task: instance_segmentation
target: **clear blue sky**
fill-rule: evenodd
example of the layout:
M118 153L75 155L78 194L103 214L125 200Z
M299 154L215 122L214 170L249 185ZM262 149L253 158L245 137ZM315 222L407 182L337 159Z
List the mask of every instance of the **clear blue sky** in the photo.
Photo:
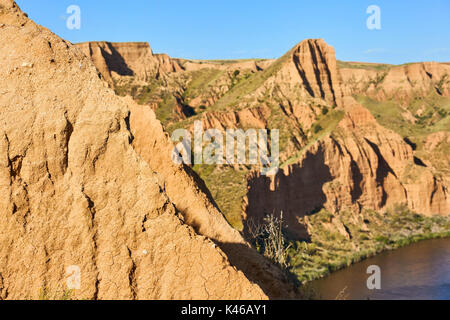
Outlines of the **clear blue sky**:
M341 0L275 0L271 1L239 0L185 0L181 1L153 0L132 0L126 1L108 0L16 0L23 10L38 23L50 29L60 36L72 42L102 40L118 42L131 41L148 41L156 53L167 53L173 57L199 59L276 58L282 55L297 43L306 38L322 38L336 49L338 60L380 62L397 64L418 61L450 61L450 0ZM81 30L70 30L66 27L67 7L74 4L81 8ZM381 8L381 30L369 30L366 26L366 21L369 16L366 12L367 7L374 4Z

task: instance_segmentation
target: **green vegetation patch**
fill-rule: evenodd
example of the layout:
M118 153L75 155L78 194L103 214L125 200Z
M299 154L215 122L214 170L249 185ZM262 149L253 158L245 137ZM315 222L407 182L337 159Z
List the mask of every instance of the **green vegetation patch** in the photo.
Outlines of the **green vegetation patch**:
M165 125L172 120L174 108L176 105L176 100L173 96L173 95L166 93L168 94L163 94L161 103L159 101L158 107L155 112L157 119L160 120L163 125Z
M291 241L289 249L289 270L296 275L299 281L303 283L320 278L340 269L363 260L383 251L396 249L422 240L446 237L450 237L450 219L446 217L428 217L412 212L404 205L400 205L384 213L380 213L370 210L364 210L359 222L355 223L355 216L350 212L341 212L337 214L333 214L324 210L308 217L312 229L308 231L312 234L310 242L300 241ZM343 228L335 228L339 223Z
M266 70L252 74L249 78L244 81L240 82L236 85L221 98L213 107L214 110L220 110L229 108L233 108L241 102L242 98L248 94L253 92L262 86L264 82L272 76L276 74L289 59L292 53L290 51L284 55L284 56L277 60L269 66Z
M204 181L211 193L219 208L229 222L235 229L239 230L243 229L241 213L243 200L247 193L247 183L246 176L249 172L249 170L243 167L238 169L228 166L206 165L195 165L193 168L196 172Z
M383 71L387 71L395 65L377 63L373 63L355 62L350 62L342 61L338 60L337 63L338 67L341 68L361 69L368 70Z
M208 68L207 68L194 71L191 74L192 80L188 84L186 89L184 92L184 97L187 103L189 102L189 99L192 99L200 95L204 91L224 74L223 70Z

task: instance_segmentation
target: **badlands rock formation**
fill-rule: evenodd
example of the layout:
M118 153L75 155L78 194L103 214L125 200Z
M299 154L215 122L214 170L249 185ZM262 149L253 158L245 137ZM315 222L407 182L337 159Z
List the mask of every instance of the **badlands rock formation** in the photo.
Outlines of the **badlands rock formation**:
M297 129L291 135L301 134L310 129L324 106L335 107L342 107L342 100L345 94L342 84L342 80L337 68L334 49L321 39L309 39L301 42L282 57L260 72L254 77L235 86L221 99L214 105L214 109L245 109L269 107L276 112L281 111L284 116L283 120ZM301 136L295 138L301 140Z
M334 50L321 39L303 41L281 58L249 78L233 87L197 118L201 119L205 128L276 128L281 130L283 169L275 177L261 177L257 170L249 174L246 183L248 187L247 195L243 200L243 218L260 220L267 214L284 214L290 229L300 237L305 236L305 227L298 222L300 218L323 208L335 214L343 210L358 212L364 208L382 211L404 203L413 211L428 215L447 215L450 211L449 181L445 174L437 174L432 164L426 165L417 156L408 140L397 133L380 125L370 112L352 98L351 94L363 93L381 101L390 98L405 101L416 95L424 97L431 91L442 97L448 96L447 64L426 63L402 66L383 71L369 69L347 68L340 70L337 66ZM431 146L432 135L427 139L426 146ZM186 121L186 126L192 129L192 121Z
M328 45L321 39L307 40L302 42L293 50L292 61L296 68L301 79L300 83L304 85L311 97L319 97L332 104L340 105L343 94L341 87L341 78L337 69L337 65L334 48Z
M281 282L284 278L280 271L250 248L238 233L230 227L191 173L181 166L174 166L169 157L170 143L151 110L139 106L130 100L117 97L104 81L99 79L98 71L82 51L27 18L12 0L0 0L0 134L0 299L37 298L43 287L55 292L64 290L68 278L67 267L74 266L81 271L81 288L72 292L74 299L254 299L293 297L290 289ZM97 62L115 63L116 52L138 59L152 59L150 48L143 56L123 47L99 44L85 46ZM146 77L150 69L136 70L130 62L129 67L132 72ZM122 72L122 65L116 65L115 71Z
M446 215L450 213L449 177L443 170L432 167L435 162L420 159L413 144L405 136L381 126L371 113L351 97L360 94L382 102L392 98L403 106L405 114L412 116L405 106L416 97L426 98L431 92L439 97L448 97L450 84L448 77L450 70L447 64L423 63L400 66L367 65L338 68L333 48L320 39L304 40L278 60L264 62L264 66L252 69L253 62L221 64L214 62L195 64L183 61L189 80L180 88L167 87L181 97L188 95L182 91L199 77L205 77L205 73L191 74L189 70L210 70L212 80L208 80L203 90L197 89L195 99L188 101L191 106L205 105L206 110L197 110L200 114L192 116L181 122L181 126L192 129L192 120L201 120L204 128L264 128L280 130L282 170L274 177L265 177L258 174L259 170L250 170L246 181L242 181L246 196L242 199L244 220L255 219L260 221L265 215L273 213L277 215L283 213L291 230L300 237L305 236L305 226L299 224L299 219L323 208L335 214L343 210L350 210L356 213L363 209L382 211L404 203L413 211L428 215ZM424 138L424 148L433 148L437 158L445 159L436 146L446 144L446 132L442 131ZM240 79L235 83L222 75L224 69L228 74L238 74L250 69L248 78ZM221 182L204 176L215 193L223 192ZM179 79L176 73L171 77ZM445 112L441 117L445 121Z
M336 61L335 50L321 39L309 39L301 42L278 60L210 61L168 60L163 72L149 72L142 76L137 72L110 72L128 66L134 70L143 70L158 64L123 53L120 67L88 52L102 74L113 73L116 92L130 95L142 105L148 104L169 132L181 127L192 130L195 119L201 121L205 129L216 128L222 130L230 128L278 129L280 133L280 170L275 176L260 176L260 168L248 166L193 166L210 190L214 199L230 221L244 223L235 223L248 235L251 227L262 222L266 215L283 215L291 235L298 239L308 238L313 228L305 218L320 212L332 215L332 219L350 215L357 228L365 212L369 211L383 214L404 206L406 214L413 212L429 216L450 214L450 173L448 168L450 111L450 64L427 62L397 66ZM159 153L163 131L155 126L147 129L146 124L155 122L154 115L145 106L131 108L130 122L134 148L167 183L165 190L171 200L197 232L221 243L232 241L237 235L223 226L219 213L210 203L210 193L190 188L187 197L181 196L176 190L191 184L192 177L183 170L165 164L165 157ZM223 249L233 263L234 251L223 245ZM335 224L338 232L346 235L344 224ZM252 264L244 263L243 271ZM269 279L281 277L273 273ZM163 80L157 78L164 73Z
M114 78L118 76L135 76L138 80L147 81L154 78L159 78L170 72L182 71L182 68L177 61L172 59L164 54L154 54L148 43L142 42L119 43L101 42L88 42L75 45L91 58L97 68L105 80L112 84Z
M380 101L393 98L403 104L407 104L415 96L426 96L432 87L439 94L445 96L450 96L450 65L433 62L425 62L423 63L415 63L399 66L395 66L386 70L363 69L353 68L344 68L340 69L346 89L353 93L363 93Z

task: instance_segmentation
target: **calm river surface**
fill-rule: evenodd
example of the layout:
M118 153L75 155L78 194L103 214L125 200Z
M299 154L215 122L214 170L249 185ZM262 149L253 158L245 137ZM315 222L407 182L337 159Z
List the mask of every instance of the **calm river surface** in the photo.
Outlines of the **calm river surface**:
M373 299L423 299L450 300L450 239L438 239L425 241L392 251L383 253L342 270L336 272L325 278L312 282L313 287L322 299L335 299L345 287L345 298L350 300ZM381 290L369 290L366 283L371 274L366 274L367 268L372 265L378 265L381 270Z

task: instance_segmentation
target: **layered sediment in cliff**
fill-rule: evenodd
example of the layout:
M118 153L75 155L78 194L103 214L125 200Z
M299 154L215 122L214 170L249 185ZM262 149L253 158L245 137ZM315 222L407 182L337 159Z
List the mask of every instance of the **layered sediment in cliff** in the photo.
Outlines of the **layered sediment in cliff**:
M0 206L0 299L37 298L43 287L53 292L63 292L66 288L66 281L79 276L80 286L70 297L84 299L255 299L293 297L292 289L284 283L282 272L250 248L238 233L231 228L207 196L207 191L199 187L194 175L181 166L174 165L170 159L172 147L150 108L137 106L134 102L116 96L98 76L98 71L87 57L73 46L28 19L12 0L0 0L0 107L0 185L2 197ZM80 272L70 275L67 269Z
M136 80L145 81L155 78L159 78L169 73L183 70L178 62L165 54L153 54L149 44L144 42L114 43L108 42L87 42L75 45L82 50L92 60L104 79L112 85L113 79L122 76L133 76Z
M313 40L306 40L300 43L294 50L292 58L296 68L301 78L300 82L307 90L311 97L316 97L321 98L329 103L341 106L343 95L341 83L342 82L340 74L338 70L337 65L334 48L328 45L321 39L315 39Z

